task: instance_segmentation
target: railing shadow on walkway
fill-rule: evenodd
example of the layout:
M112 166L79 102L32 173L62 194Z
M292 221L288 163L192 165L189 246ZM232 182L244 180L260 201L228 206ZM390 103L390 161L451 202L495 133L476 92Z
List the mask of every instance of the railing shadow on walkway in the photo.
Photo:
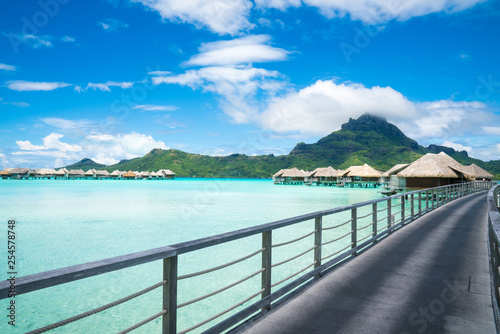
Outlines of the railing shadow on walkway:
M157 318L161 318L162 333L177 333L177 310L181 307L199 302L255 277L261 277L259 286L244 300L240 300L223 311L185 329L181 333L203 329L208 333L219 333L235 327L243 322L264 314L279 301L289 298L291 294L300 292L306 283L311 282L347 259L352 257L424 214L453 200L478 192L482 192L492 187L490 182L475 181L467 183L422 190L313 213L193 241L80 265L19 278L16 282L16 291L18 295L159 260L163 260L163 277L158 278L159 283L114 302L37 329L32 333L41 333L70 323L128 301L148 291L162 287L163 308L153 315L123 330L125 334ZM259 250L215 267L182 276L178 276L178 255L260 235ZM248 276L214 291L181 304L178 303L177 284L178 280L186 280L238 264L256 257L260 257L262 266L252 269ZM307 233L280 243L273 242L273 232L308 221L312 227ZM312 255L313 262L304 267L291 266L292 275L277 278L272 272L278 273L276 267L293 262L307 254ZM286 245L298 245L309 240L313 246L278 262L275 257L279 247ZM386 265L388 272L395 271L405 263L401 262L389 264L379 259L364 271ZM445 235L436 253L446 253L455 240ZM324 230L342 229L349 232L326 241ZM439 223L428 222L425 230L421 232L421 239L435 232L439 227ZM10 287L9 282L2 281L0 285L0 299L6 298ZM418 258L418 244L414 243L410 251L402 258ZM334 225L327 225L323 219L328 216L337 217ZM359 292L369 294L378 291L372 287ZM402 243L409 243L414 240L408 236ZM445 214L454 214L444 209ZM451 253L452 258L460 255ZM441 288L435 285L436 292Z

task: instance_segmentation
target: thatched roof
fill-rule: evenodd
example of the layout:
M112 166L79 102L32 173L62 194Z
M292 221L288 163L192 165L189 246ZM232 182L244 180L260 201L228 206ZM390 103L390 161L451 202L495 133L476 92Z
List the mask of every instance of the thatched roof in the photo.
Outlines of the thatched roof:
M169 176L175 175L175 172L171 171L173 170L167 169L161 169L157 171L157 174Z
M362 165L364 166L352 166L350 167L342 173L342 175L350 177L380 177L382 174L378 171L374 169L370 166L367 164Z
M308 176L306 172L302 170L298 170L297 168L293 168L291 169L285 169L282 175L280 176L285 177L304 177Z
M31 170L28 168L21 168L17 167L15 168L11 170L10 169L10 174L26 174Z
M110 172L110 176L120 176L121 175L119 171L118 170L114 170L111 174Z
M95 173L98 176L108 176L111 174L106 170L96 170Z
M11 175L10 170L11 172L12 168L6 168L0 172L0 175L5 175L3 176Z
M470 172L476 174L478 180L479 179L489 179L494 177L493 175L475 164L473 164L469 166L465 166L466 169Z
M66 175L68 173L66 172L61 168L62 169L57 170L55 174L55 175L62 176Z
M283 169L281 169L281 170L274 174L273 177L279 177L283 174L285 170Z
M140 176L143 177L149 177L152 175L147 171L142 171L141 173L140 171Z
M54 175L56 174L56 170L54 169L48 169L42 168L44 169L38 170L38 172L39 174L44 175Z
M391 175L399 173L401 171L406 168L410 164L396 164L396 165L381 175L385 177L390 177Z
M95 169L90 169L83 174L86 176L91 176L95 175L96 171Z
M123 177L128 178L135 178L136 176L136 174L134 172L130 171L126 172L123 176Z
M396 175L399 177L420 177L443 178L461 178L463 174L466 179L472 179L476 177L476 174L469 171L462 165L442 151L441 153L437 154L429 153L416 160L403 170Z
M321 177L337 177L339 172L332 167L330 166L326 168L317 168L313 174L310 176Z
M82 176L84 175L84 171L81 169L77 169L79 170L71 170L67 173L70 175L77 175Z

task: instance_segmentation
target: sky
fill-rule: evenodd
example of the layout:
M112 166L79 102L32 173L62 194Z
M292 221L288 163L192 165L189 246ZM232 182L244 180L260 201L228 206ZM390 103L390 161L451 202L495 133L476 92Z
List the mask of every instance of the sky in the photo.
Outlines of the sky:
M37 1L1 1L0 9L0 167L60 167L88 158L108 165L143 155L154 148L177 149L191 153L223 156L235 153L251 155L288 154L298 142L312 143L340 128L342 124L367 112L385 117L421 145L437 144L467 151L470 156L487 161L500 159L500 1L472 0L182 0L41 0Z

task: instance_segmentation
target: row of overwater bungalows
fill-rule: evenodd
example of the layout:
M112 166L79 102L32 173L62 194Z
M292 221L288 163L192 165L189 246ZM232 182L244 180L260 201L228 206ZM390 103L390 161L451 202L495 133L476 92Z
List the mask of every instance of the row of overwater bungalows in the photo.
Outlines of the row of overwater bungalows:
M161 169L157 172L141 171L122 171L116 170L111 173L105 170L90 169L86 171L79 169L70 170L63 168L57 170L44 168L40 169L20 168L7 168L0 172L0 178L5 179L174 179L175 173L168 169Z
M421 188L428 188L475 180L491 180L493 175L475 164L464 166L443 152L436 154L429 153L409 164L399 164L384 173L373 168L366 164L362 166L352 166L345 170L336 170L332 167L322 168L317 168L313 171L309 172L295 168L281 170L272 176L275 184L289 184L324 185L374 187L385 185L390 189Z

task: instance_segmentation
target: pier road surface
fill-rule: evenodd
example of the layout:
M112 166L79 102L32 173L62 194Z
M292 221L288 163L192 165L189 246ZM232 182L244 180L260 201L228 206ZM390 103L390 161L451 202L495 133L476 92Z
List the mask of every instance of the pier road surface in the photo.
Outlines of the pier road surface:
M258 320L241 329L242 334L281 334L382 333L386 334L431 333L448 333L481 334L496 333L496 329L491 300L487 234L487 209L486 192L481 192L451 202L417 219L343 265L325 275L295 297L274 309Z

